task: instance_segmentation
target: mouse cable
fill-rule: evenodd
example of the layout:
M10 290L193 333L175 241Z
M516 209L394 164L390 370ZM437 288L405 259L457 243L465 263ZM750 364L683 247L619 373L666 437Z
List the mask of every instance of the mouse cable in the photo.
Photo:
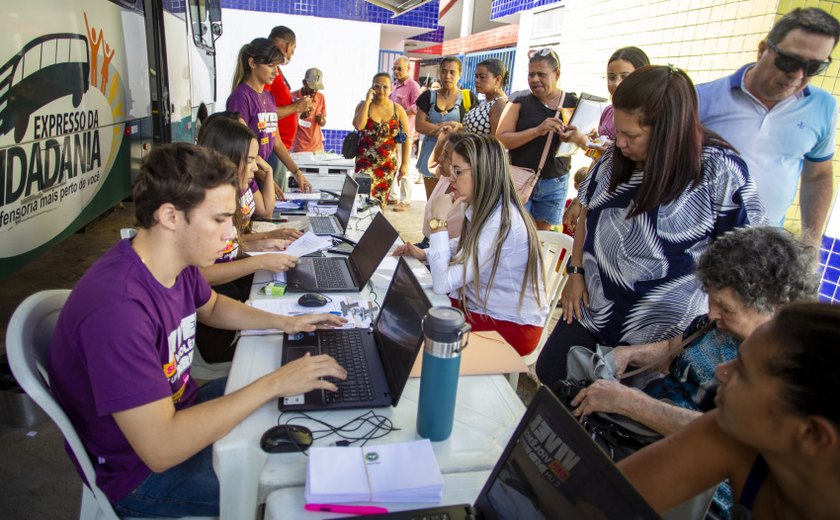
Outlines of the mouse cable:
M290 412L291 416L282 424L296 424L300 426L308 426L304 424L292 423L296 419L304 419L321 425L325 429L311 429L314 441L334 434L349 442L345 445L361 442L362 447L370 440L384 437L393 431L400 430L400 428L395 427L389 418L370 410L342 424L336 426L303 412ZM370 429L360 435L352 435L366 426ZM281 424L281 420L287 412L283 412L278 416L277 425Z

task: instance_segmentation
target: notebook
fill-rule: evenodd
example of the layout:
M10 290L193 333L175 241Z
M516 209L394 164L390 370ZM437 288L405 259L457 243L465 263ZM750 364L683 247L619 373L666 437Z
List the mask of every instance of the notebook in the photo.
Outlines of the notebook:
M384 298L380 313L370 329L320 330L310 333L285 334L282 361L284 365L309 353L313 355L324 353L332 355L349 372L345 381L332 380L339 388L338 392L315 390L305 394L279 398L279 409L285 411L382 407L397 405L422 344L421 322L432 304L404 259L400 258L390 286Z
M309 220L312 231L317 235L344 235L350 218L358 189L358 183L349 175L345 175L345 178L340 198L334 215L322 216L310 216Z
M592 132L597 130L604 107L608 104L608 100L605 98L585 93L581 93L575 109L567 125L575 126L582 135L587 136ZM557 156L567 156L575 151L576 145L567 142L560 145L556 153Z
M441 506L430 508L366 516L371 519L447 518L453 520L474 519L503 520L570 518L599 518L637 520L660 518L620 472L606 454L599 448L573 416L545 386L541 386L531 403L480 493L474 505Z
M372 222L349 256L333 257L301 257L298 265L287 272L287 290L291 292L336 292L359 291L369 280L398 237L398 233L381 213L377 213Z

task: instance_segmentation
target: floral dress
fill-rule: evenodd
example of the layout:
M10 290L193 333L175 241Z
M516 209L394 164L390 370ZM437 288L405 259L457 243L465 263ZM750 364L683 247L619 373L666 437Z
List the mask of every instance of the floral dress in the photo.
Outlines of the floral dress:
M393 116L388 120L380 123L373 120L368 112L367 124L360 132L358 151L355 161L355 173L366 172L371 178L371 195L380 201L384 207L397 170L397 144L394 138L400 133L400 127L396 111L394 106Z

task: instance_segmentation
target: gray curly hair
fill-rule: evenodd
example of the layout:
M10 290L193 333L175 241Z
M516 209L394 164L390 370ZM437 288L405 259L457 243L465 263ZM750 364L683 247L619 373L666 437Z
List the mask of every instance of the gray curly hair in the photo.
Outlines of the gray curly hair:
M779 228L769 227L750 227L731 230L716 240L698 262L696 273L705 290L719 290L729 287L737 293L746 306L763 313L773 313L778 306L794 302L812 300L816 298L820 281L817 268L817 256L814 248L793 237L791 233Z

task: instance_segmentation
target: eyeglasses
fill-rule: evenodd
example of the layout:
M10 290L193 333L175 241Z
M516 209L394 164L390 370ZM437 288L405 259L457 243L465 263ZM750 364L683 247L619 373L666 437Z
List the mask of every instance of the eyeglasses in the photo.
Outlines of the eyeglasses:
M775 43L768 39L766 39L767 46L777 55L774 62L776 68L786 73L791 73L803 69L806 76L811 77L822 73L828 68L832 61L830 57L823 61L813 60L804 60L797 56L784 53L779 49Z
M473 168L469 167L462 167L452 166L451 165L450 170L453 176L457 178L458 177L465 171L471 170Z
M612 74L607 74L605 77L606 81L611 84L618 83L626 79L632 73L626 72L628 73Z

